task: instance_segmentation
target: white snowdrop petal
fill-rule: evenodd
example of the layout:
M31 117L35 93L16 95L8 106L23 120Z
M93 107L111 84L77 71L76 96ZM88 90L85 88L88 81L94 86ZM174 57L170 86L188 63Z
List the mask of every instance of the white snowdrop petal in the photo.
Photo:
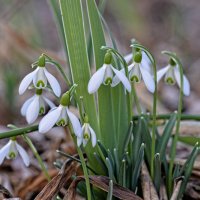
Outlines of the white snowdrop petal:
M32 101L35 97L35 94L34 96L26 100L22 106L21 111L21 115L24 116L26 115L26 112L28 107Z
M79 121L77 117L71 112L70 112L68 108L67 107L67 112L68 116L73 128L74 132L75 133L77 137L81 137L82 129Z
M55 105L52 101L45 97L43 97L43 98L47 104L48 104L50 108L54 108L55 106Z
M38 67L37 69L25 76L21 82L19 88L19 94L22 95L28 87L33 80L34 77L38 70Z
M91 138L92 146L94 147L95 146L97 141L95 132L94 131L91 127L92 126L89 126L90 134L91 134Z
M131 86L129 81L125 75L126 74L124 74L121 72L117 70L113 67L112 68L112 69L116 75L122 83L128 92L131 92Z
M77 146L80 147L82 143L83 138L81 137L77 137Z
M155 89L155 85L154 80L151 74L147 71L141 66L140 65L140 69L142 76L142 77L147 88L151 93L154 93Z
M27 167L30 165L30 160L28 155L24 148L16 142L16 147L24 163Z
M190 85L189 81L185 75L183 75L183 92L185 96L189 96L190 94Z
M143 56L141 63L141 64L146 71L147 71L152 75L153 75L152 71L153 73L152 69L151 64L147 56L144 58Z
M161 79L167 72L170 67L168 64L167 66L161 69L157 72L157 84Z
M47 78L44 71L45 71L45 68L43 67L38 67L38 70L33 78L33 82L34 86L38 89L44 89L47 85ZM40 82L41 80L42 82L42 83ZM39 85L37 84L40 83Z
M0 149L0 166L2 164L5 158L9 153L10 146L11 142L9 141L5 146Z
M106 65L105 64L94 73L89 81L88 86L88 91L90 94L95 93L103 82L106 68Z
M44 72L51 87L53 91L57 97L60 97L61 93L61 89L60 85L55 77L51 74L45 69L44 68Z
M28 123L29 124L33 123L37 118L39 114L39 108L40 110L39 103L39 96L37 95L35 95L35 97L30 104L27 109L26 114L26 119Z
M111 86L114 87L120 83L120 78L119 80L118 76L115 75L113 78ZM125 73L125 69L124 68L119 71L122 72L124 75Z
M49 113L43 117L39 124L39 132L41 133L45 133L47 132L54 126L58 119L61 113L62 109L64 109L64 108L60 106L56 108L49 111Z
M131 52L129 55L128 53L125 57L124 55L124 58L126 62L127 63L128 63L132 60L133 56L133 54Z
M184 74L183 76L183 93L185 96L189 96L190 92L190 84L186 76ZM178 85L180 89L181 86L180 79L180 73L178 67L175 67L174 72L175 77Z

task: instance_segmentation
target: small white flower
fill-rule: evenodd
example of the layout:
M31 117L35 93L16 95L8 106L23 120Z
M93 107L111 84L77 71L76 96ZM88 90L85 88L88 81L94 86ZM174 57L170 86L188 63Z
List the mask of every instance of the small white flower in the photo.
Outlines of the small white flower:
M177 81L177 83L180 89L181 83L180 78L180 74L179 67L177 65L173 65L169 64L167 66L157 72L157 81L158 83L165 74L165 81L167 84L174 85ZM183 76L183 93L185 96L189 96L190 92L190 84L186 76L184 74Z
M49 111L49 113L45 116L43 118L40 122L39 125L39 131L40 133L44 133L48 132L56 123L59 126L64 126L68 125L69 121L71 122L74 132L78 138L79 137L81 136L81 127L80 123L78 119L73 113L69 111L68 106L60 105L57 107L56 107Z
M108 85L110 84L112 88L113 87L116 86L112 84L113 80L114 73L116 75L119 80L119 82L123 82L122 83L128 92L132 91L131 90L131 86L128 80L124 74L120 71L116 69L110 64L105 64L95 72L91 78L88 84L88 92L91 94L96 92L100 86L101 84Z
M53 75L48 72L44 66L38 66L34 71L25 76L23 80L21 82L19 88L19 93L20 95L23 94L31 83L32 81L35 87L35 88L40 89L44 89L47 85L47 83L48 81L52 89L55 94L55 95L59 97L61 94L61 88L57 80Z
M91 137L92 146L94 147L95 146L97 141L95 132L94 131L89 124L90 123L84 123L84 125L82 127L81 137L77 137L77 145L79 146L83 143L84 148Z
M153 77L151 73L150 72L150 66L149 64L147 68L145 68L141 61L142 60L142 56L141 53L138 53L139 57L138 55L139 60L138 62L134 62L128 66L129 79L131 82L135 82L138 83L143 79L146 86L148 90L152 93L154 93L155 89L155 85ZM115 76L113 80L113 84L114 86L120 83L118 77ZM120 71L123 73L125 73L125 70L123 69Z
M153 75L153 71L151 62L149 58L146 54L146 53L142 51L142 58L141 63L143 67L146 70L152 75ZM125 61L128 63L130 63L131 60L132 62L133 57L133 53L129 53L131 54L126 54L128 55L124 56Z
M41 94L35 94L35 95L27 100L26 100L21 109L21 112L22 116L26 117L26 119L29 125L30 124L32 123L37 119L38 115L41 115L45 113L45 108L47 105L51 108L55 107L54 103L45 97Z
M19 153L23 161L26 166L29 166L30 162L29 156L28 155L23 147L17 143L17 141L10 139L8 143L3 147L0 150L0 165L2 164L5 158L9 159L13 159L17 157L18 153Z

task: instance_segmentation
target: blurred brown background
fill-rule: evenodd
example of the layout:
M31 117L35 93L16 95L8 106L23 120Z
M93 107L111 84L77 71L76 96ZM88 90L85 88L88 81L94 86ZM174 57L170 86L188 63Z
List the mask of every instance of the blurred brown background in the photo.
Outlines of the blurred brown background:
M199 95L200 90L198 86L200 84L199 79L200 71L199 69L200 61L199 57L200 43L198 36L200 35L200 5L198 0L178 0L174 1L170 0L145 0L141 1L133 0L111 0L107 1L104 13L105 18L110 28L117 40L117 43L121 53L125 55L126 53L130 52L130 39L135 38L141 43L150 49L157 59L158 68L167 65L167 58L159 53L163 50L175 51L181 59L184 66L184 70L188 77L191 83L192 92L189 98L185 98L184 111L188 113L199 113L200 110ZM0 89L0 100L1 104L0 111L0 124L4 125L8 123L18 123L20 119L19 116L20 107L27 96L25 95L19 97L17 92L19 83L23 76L31 70L30 64L35 61L41 52L47 52L64 64L61 60L65 60L64 51L60 41L53 16L47 0L1 0L0 13ZM176 106L178 90L174 87L167 86L162 83L159 85L160 99L166 109L175 110ZM20 122L25 124L25 121Z

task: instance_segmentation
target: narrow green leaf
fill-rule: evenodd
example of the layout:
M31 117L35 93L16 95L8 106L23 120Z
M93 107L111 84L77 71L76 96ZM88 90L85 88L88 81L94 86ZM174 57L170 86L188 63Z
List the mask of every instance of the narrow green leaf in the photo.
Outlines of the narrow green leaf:
M192 146L196 146L194 145L198 142L200 145L200 138L192 136L179 136L178 139L179 141Z
M127 173L125 173L126 169L126 161L124 158L121 162L121 164L118 177L119 181L117 182L121 185L123 185L125 181L124 179L126 178L125 174Z
M107 172L108 171L104 161L102 160L96 152L94 152L94 157L100 166L102 170L102 173L100 174L106 174Z
M166 148L169 140L172 134L173 129L176 121L177 115L175 112L174 114L172 114L167 124L166 124L162 135L156 149L156 152L160 153L160 157L162 160L164 153L165 155Z
M115 147L113 151L114 158L116 169L116 174L120 173L119 172L119 160L118 151ZM118 177L117 175L116 177ZM118 181L118 180L117 179L117 181Z
M112 179L116 184L116 180L114 174L114 170L113 170L111 162L109 158L107 156L106 161L106 163L109 174L109 178Z
M146 146L145 151L145 156L147 160L149 166L150 166L151 154L151 145L152 141L150 132L147 121L145 120L147 119L142 116L140 119L141 121L142 132L141 133L142 141L145 145Z
M102 144L98 139L97 143L102 152L105 157L109 156L108 155L106 148L104 145L105 144Z
M193 150L188 159L188 160L183 167L184 173L184 179L181 185L179 192L178 199L181 199L185 191L186 186L188 182L190 176L193 168L193 165L195 161L198 154L199 150L198 144L197 143Z
M142 143L138 153L135 165L133 170L132 179L132 186L131 188L134 192L138 183L138 180L142 164L144 156L144 150L145 146L144 143Z
M109 183L109 188L107 198L107 200L112 200L113 192L113 180L110 180Z
M133 123L131 120L129 127L129 128L126 134L124 143L123 148L125 153L128 149L128 145L130 141L131 137L132 133L133 134L132 130L133 132Z
M107 153L108 151L108 157L111 162L114 173L115 175L116 173L115 174L116 170L116 167L114 158L110 150L108 148Z
M161 166L160 155L161 154L157 153L154 158L154 173L155 171L154 176L154 184L156 189L159 195L161 180Z
M141 121L141 119L139 119L136 127L135 131L133 131L134 138L133 143L133 158L132 158L133 160L132 161L134 165L137 161L138 155L138 153L139 151L141 146L142 140L141 135L143 130L141 129L143 129Z

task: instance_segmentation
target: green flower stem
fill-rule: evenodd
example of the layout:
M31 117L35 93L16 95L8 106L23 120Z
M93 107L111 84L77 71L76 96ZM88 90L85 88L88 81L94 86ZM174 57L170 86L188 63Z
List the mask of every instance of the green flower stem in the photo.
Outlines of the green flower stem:
M154 175L154 163L155 147L155 143L156 135L155 137L156 127L156 116L157 98L157 75L156 64L155 60L153 56L149 51L148 49L143 46L139 44L135 41L133 41L131 47L137 48L141 50L142 51L144 51L150 60L153 66L154 78L155 87L155 91L153 97L153 114L152 121L153 119L152 128L152 138L151 153L151 157L150 170L151 176L153 179Z
M46 63L54 64L57 68L63 77L66 83L69 87L72 85L66 74L65 74L64 70L61 65L56 62L52 60L47 60Z
M85 178L86 184L87 196L87 200L91 200L91 191L89 177L86 164L84 158L81 148L77 146L76 137L75 135L72 127L70 123L69 127L74 143L76 146L77 151L80 159L83 170L83 171Z
M37 159L40 166L45 176L48 181L48 183L51 179L45 166L40 156L37 151L37 150L28 136L24 135L23 136L23 137L31 149L34 155Z
M20 135L26 134L31 132L39 130L38 129L38 125L32 125L34 126L30 126L22 128L16 128L16 129L4 132L1 132L0 135L0 139L8 138L13 137Z
M180 87L179 100L177 116L176 129L174 137L172 143L171 152L170 150L170 155L169 172L167 181L168 183L168 196L171 196L173 189L173 173L174 161L176 154L176 145L178 140L179 134L180 125L181 117L182 108L183 94L183 68L181 63L177 56L173 53L172 52L164 51L162 53L167 55L173 59L177 64L179 68L180 76Z
M155 86L155 91L153 97L153 120L152 135L152 142L151 157L151 169L150 167L151 174L152 179L154 176L154 163L155 147L155 143L156 137L155 139L156 125L156 116L157 100L157 72L156 68L155 59L153 63L154 76Z
M139 100L135 89L135 85L136 84L132 83L132 92L134 101L139 115L141 115L142 111L141 106L139 102Z

